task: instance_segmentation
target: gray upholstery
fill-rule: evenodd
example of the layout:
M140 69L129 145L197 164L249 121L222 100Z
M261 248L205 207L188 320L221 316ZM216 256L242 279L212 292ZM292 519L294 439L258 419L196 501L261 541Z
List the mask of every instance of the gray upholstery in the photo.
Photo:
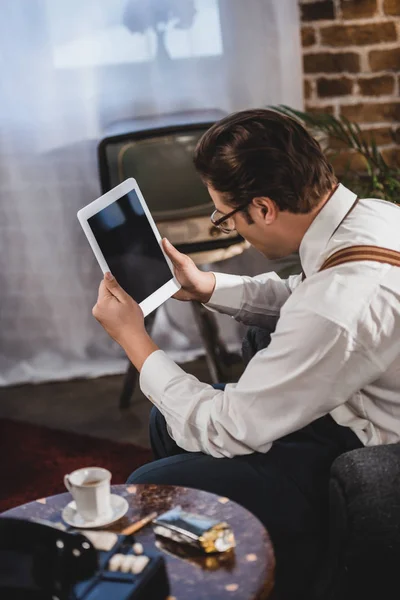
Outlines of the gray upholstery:
M396 589L400 582L400 444L392 444L358 449L341 455L332 465L330 487L330 536L328 556L325 567L320 575L317 588L316 597L321 600L374 599L389 597L389 590Z

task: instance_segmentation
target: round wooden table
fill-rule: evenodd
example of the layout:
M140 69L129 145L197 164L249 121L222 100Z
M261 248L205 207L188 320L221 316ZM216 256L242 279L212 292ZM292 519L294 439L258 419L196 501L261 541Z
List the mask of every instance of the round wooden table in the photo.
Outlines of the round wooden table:
M259 520L243 507L228 499L206 492L182 487L153 485L112 485L112 492L126 498L129 504L129 510L124 517L112 525L102 528L110 531L119 532L133 522L155 511L159 514L179 505L186 511L202 514L228 522L233 529L237 544L234 551L218 554L195 556L183 558L176 555L176 545L172 544L173 550L169 547L159 548L165 558L170 584L170 600L222 600L226 599L239 600L262 600L270 597L273 587L275 562L273 549L268 533ZM0 516L10 516L29 519L41 518L54 522L62 522L61 511L71 499L71 495L66 493L46 498L40 499L5 512ZM156 540L150 524L135 534L135 539L148 547L154 545Z

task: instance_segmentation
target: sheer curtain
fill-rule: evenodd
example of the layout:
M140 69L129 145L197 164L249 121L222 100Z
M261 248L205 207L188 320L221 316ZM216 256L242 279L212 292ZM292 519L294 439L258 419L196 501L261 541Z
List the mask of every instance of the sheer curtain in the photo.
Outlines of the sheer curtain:
M281 103L301 108L302 102L298 0L65 0L2 0L0 28L1 93L0 107L0 385L124 372L127 360L118 346L107 336L91 315L101 273L76 218L77 210L100 195L95 147L106 125L125 118L190 109L219 108L229 112L245 108ZM179 319L176 301L168 301L157 314L154 337L177 360L186 361L202 351L189 306L179 306ZM217 270L254 274L272 268L268 261L252 251L215 266ZM220 323L226 343L232 348L238 346L241 330L232 320L222 317Z

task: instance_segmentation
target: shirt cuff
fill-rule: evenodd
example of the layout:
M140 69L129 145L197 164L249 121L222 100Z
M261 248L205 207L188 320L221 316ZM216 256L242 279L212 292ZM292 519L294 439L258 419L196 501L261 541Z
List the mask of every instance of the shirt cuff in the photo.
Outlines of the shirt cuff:
M237 314L240 310L242 305L244 290L244 279L240 276L216 272L214 275L216 279L216 284L212 295L209 301L204 306L211 309L221 310L231 315Z
M172 379L179 378L188 374L180 367L161 350L157 350L147 358L142 367L139 380L141 390L146 397L154 404L160 408L162 404L162 399L165 389Z

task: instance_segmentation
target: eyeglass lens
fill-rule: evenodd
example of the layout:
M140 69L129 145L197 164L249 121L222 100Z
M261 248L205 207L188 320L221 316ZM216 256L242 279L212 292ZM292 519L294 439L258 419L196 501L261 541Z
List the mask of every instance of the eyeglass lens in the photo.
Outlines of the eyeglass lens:
M234 230L235 226L234 221L232 217L228 217L228 218L223 220L218 226L222 231L226 230L229 232ZM213 221L216 222L224 217L224 215L218 211L215 211L214 215L213 216Z

